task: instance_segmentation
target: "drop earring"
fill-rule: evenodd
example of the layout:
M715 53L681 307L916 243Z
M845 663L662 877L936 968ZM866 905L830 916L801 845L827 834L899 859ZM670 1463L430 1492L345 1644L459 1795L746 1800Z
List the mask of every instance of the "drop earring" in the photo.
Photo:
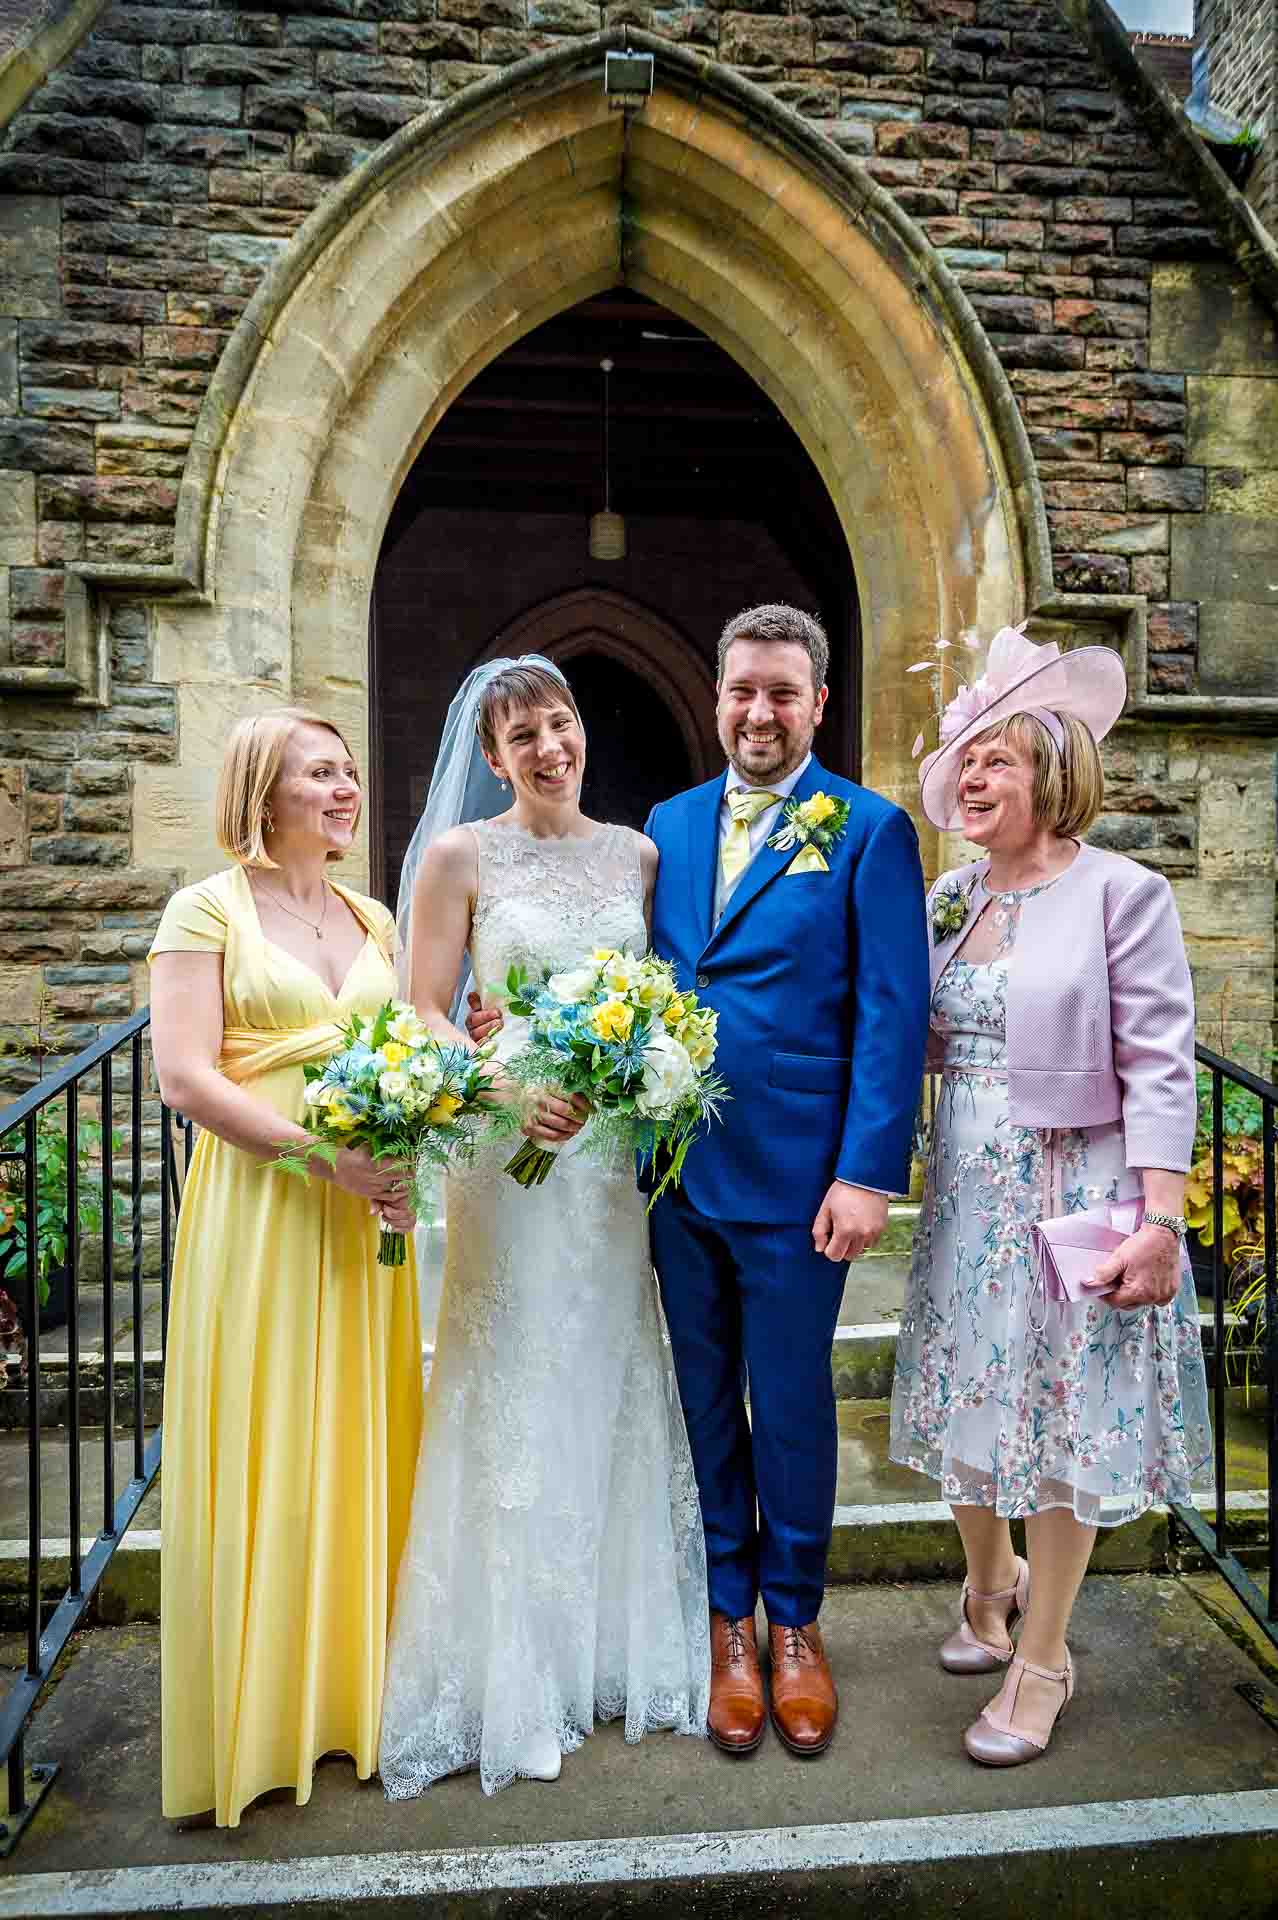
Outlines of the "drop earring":
M273 833L275 829L275 823L273 813L268 804L263 806L262 821L265 832L269 833Z

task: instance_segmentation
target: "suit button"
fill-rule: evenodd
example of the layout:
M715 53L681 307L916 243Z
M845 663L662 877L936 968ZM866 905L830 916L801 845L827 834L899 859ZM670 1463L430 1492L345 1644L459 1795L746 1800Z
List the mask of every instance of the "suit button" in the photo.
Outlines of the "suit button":
M699 990L703 990L709 987L710 981L708 974L701 973L696 976L695 986Z

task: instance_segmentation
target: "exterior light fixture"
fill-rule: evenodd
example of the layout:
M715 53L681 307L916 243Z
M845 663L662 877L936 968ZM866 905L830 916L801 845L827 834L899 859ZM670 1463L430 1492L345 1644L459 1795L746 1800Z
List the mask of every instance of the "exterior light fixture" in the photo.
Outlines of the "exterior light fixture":
M612 109L630 111L642 109L654 89L654 55L625 50L605 52L604 89Z
M624 518L610 509L609 379L614 363L609 357L599 362L604 378L603 419L604 461L604 509L592 516L589 523L589 554L592 559L602 561L616 561L624 558L626 553L626 531Z

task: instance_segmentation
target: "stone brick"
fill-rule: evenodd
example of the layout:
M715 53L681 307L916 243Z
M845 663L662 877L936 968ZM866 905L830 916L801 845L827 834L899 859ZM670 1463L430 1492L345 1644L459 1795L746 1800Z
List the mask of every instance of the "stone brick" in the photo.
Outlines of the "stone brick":
M1128 592L1130 584L1132 563L1118 556L1101 553L1068 553L1056 551L1053 556L1054 574L1058 588L1064 591L1108 594Z
M947 215L922 221L924 230L932 244L939 249L979 249L982 238L982 222ZM1002 256L997 254L997 258L1001 264Z
M439 18L449 21L478 26L503 26L516 29L528 26L525 0L439 0L437 11Z
M64 290L64 303L69 317L91 314L98 319L124 324L162 321L165 316L165 296L158 291L125 290L96 285L68 284Z
M329 190L322 180L301 173L282 173L268 176L262 182L264 203L304 211L312 210Z
M1051 328L1053 316L1050 303L1021 297L972 297L972 306L987 329L1011 331L1032 335L1043 335Z
M1118 302L1095 300L1056 300L1054 307L1054 323L1063 332L1088 336L1099 335L1122 338L1143 338L1147 331L1147 316L1145 308Z
M1254 610L1267 609L1278 619L1274 590L1275 568L1274 524L1271 518L1228 514L1181 515L1172 521L1172 593L1176 600L1246 604Z
M1169 538L1169 522L1162 516L1142 518L1127 514L1112 514L1049 510L1047 516L1054 546L1059 544L1064 550L1125 555L1167 551Z
M381 44L384 53L391 56L408 56L417 60L443 58L474 61L480 58L478 29L447 20L430 20L413 23L389 24L382 29Z
M243 96L241 87L211 87L173 86L162 89L163 117L167 122L191 125L202 128L217 126L235 127L241 116Z
M211 235L208 244L208 261L212 268L243 268L258 272L266 271L286 248L287 239L282 237L241 233Z
M1219 262L1170 263L1153 269L1151 341L1157 364L1182 368L1191 373L1269 375L1278 361L1278 318L1257 299L1244 277L1235 269Z
M876 135L876 147L879 152L890 157L920 158L925 157L964 157L969 150L970 136L966 128L922 122L890 123L879 125Z
M65 575L61 570L53 569L13 567L9 572L9 610L16 617L62 616L65 594Z
M18 373L18 324L17 319L0 319L0 415L16 415L20 410L20 399Z
M1136 510L1184 512L1200 512L1205 504L1204 472L1201 468L1177 467L1132 468L1128 470L1127 498L1129 507Z
M26 863L28 842L24 786L24 769L18 765L2 765L0 769L0 867L20 867Z
M94 469L94 440L92 428L13 418L0 419L0 467L38 474L55 473L92 473Z
M601 11L598 5L589 4L589 0L528 0L528 23L531 28L570 34L591 34L601 29Z
M1196 602L1173 602L1149 606L1147 613L1147 633L1149 649L1164 654L1195 653L1198 642L1198 606Z
M192 435L188 428L167 428L144 424L122 423L99 433L97 445L97 471L100 476L181 478Z
M1164 597L1169 590L1170 563L1166 556L1133 556L1131 568L1131 590L1135 593L1142 593L1153 599Z
M26 386L23 397L23 412L33 419L84 421L114 420L119 416L119 401L117 393L92 389L78 390L63 390Z
M42 565L65 565L84 558L83 526L77 522L44 522L39 527L37 549L37 557Z
M174 545L174 531L172 525L154 525L106 523L85 523L85 558L90 562L166 565L172 561Z
M1130 424L1134 429L1154 433L1166 431L1183 432L1186 425L1186 408L1183 402L1132 400Z
M21 930L6 927L0 930L0 960L32 968L48 961L74 957L78 949L80 937L73 929L54 929L46 926L37 929ZM18 859L9 861L4 858L2 840L0 840L0 865L23 865L26 852Z
M1229 512L1278 518L1278 468L1245 470L1222 468L1207 473L1207 509L1211 512Z
M35 863L56 866L106 867L117 868L128 865L130 842L128 834L60 834L56 835L33 835L31 841L31 858Z
M293 17L283 22L283 37L285 45L308 48L321 48L350 51L375 51L378 45L379 28L374 21L317 17L313 18ZM383 37L399 30L392 24L381 29ZM401 51L391 46L388 51Z
M8 195L36 195L54 197L65 193L101 191L103 180L102 164L33 154L5 153L0 156L0 193Z
M736 12L725 12L722 17L719 47L720 57L729 65L748 68L775 65L813 65L815 52L812 21L803 18L758 16ZM875 57L884 56L889 65L863 69L859 61L842 63L857 65L859 70L886 71L896 56L892 49L868 49ZM529 10L530 24L545 25L545 7L536 0L530 0ZM821 58L818 63L833 65L840 63ZM921 64L921 55L915 55L916 63Z
M149 160L182 167L252 165L255 159L254 134L235 127L209 127L162 124L149 130L146 149Z
M1181 466L1185 459L1185 440L1178 436L1159 436L1130 432L1116 432L1102 434L1101 454L1103 459L1119 461L1131 467L1159 466Z
M70 768L68 778L69 789L73 794L98 796L123 794L129 790L129 771L115 763L81 760Z
M1145 340L1125 340L1087 339L1085 365L1090 369L1103 369L1111 371L1127 371L1144 368L1148 362L1148 346Z
M493 76L499 69L486 66L452 61L438 61L430 66L430 92L433 99L447 99L478 81ZM419 111L424 103L418 102Z
M79 479L60 476L40 481L40 513L42 519L75 519L120 522L156 520L174 512L177 500L177 488L167 482L112 478Z
M10 655L14 665L57 667L65 664L66 652L65 628L62 624L44 625L23 622L13 624L10 635Z
M929 121L971 130L1005 127L1011 118L1011 108L1006 98L995 96L953 96L928 93L924 101L924 117Z
M33 100L33 111L37 113L64 114L80 119L107 119L129 122L149 123L162 117L164 95L160 88L138 80L110 81L64 71L55 73Z
M287 85L250 87L246 94L244 115L247 126L290 133L328 129L332 123L331 103L306 84Z
M141 349L141 329L135 326L119 326L87 321L66 321L55 323L25 321L19 334L23 359L31 362L64 360L89 365L116 364L138 360Z
M1119 103L1115 94L1107 91L1075 89L1057 91L1048 88L1045 102L1045 124L1049 129L1091 133L1098 128L1107 128L1113 125L1118 115Z
M1092 511L1110 514L1123 512L1127 504L1125 488L1120 484L1110 484L1079 480L1044 481L1042 488L1045 506L1049 508L1077 511Z
M58 832L63 825L61 796L56 794L31 793L27 802L27 829L31 833Z
M1046 430L1035 427L1029 433L1031 449L1037 462L1080 463L1095 462L1098 450L1098 439L1095 433L1062 429Z
M294 145L294 166L299 174L316 174L331 178L341 177L359 163L371 151L370 144L337 135L298 135Z
M379 142L421 114L428 103L417 94L380 94L359 92L336 95L333 105L333 124L338 133L368 138ZM454 91L473 82L481 70L465 68L465 78L458 80L454 63L440 63L428 70L438 80L447 66L451 71Z
M140 158L145 136L142 126L106 119L82 118L72 113L26 115L10 134L10 149L15 152L46 153L95 161L117 162Z
M153 45L141 49L142 78L161 85L181 82L182 76L182 60L180 49Z
M199 88L223 89L254 85L267 85L310 76L310 61L301 49L280 50L239 46L205 46L191 48L183 55L183 78ZM221 117L199 114L200 119Z
M1058 370L1084 366L1085 343L1082 339L1055 335L1020 335L990 331L990 341L1005 369L1025 367Z
M245 171L233 170L214 170L209 174L209 201L254 206L261 204L264 184L260 176Z

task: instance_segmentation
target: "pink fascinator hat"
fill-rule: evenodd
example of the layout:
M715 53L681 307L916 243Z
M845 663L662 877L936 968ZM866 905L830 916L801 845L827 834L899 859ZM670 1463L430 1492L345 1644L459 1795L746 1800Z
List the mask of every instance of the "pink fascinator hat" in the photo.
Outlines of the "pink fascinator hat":
M962 686L940 715L940 745L921 762L920 795L924 813L935 826L951 832L962 828L958 797L959 774L967 745L980 734L1019 713L1029 713L1041 721L1059 748L1063 745L1062 717L1069 716L1083 723L1099 742L1121 716L1127 695L1126 674L1119 655L1107 647L1089 646L1062 653L1056 643L1034 644L1017 627L999 629L991 643L983 672L970 686Z

